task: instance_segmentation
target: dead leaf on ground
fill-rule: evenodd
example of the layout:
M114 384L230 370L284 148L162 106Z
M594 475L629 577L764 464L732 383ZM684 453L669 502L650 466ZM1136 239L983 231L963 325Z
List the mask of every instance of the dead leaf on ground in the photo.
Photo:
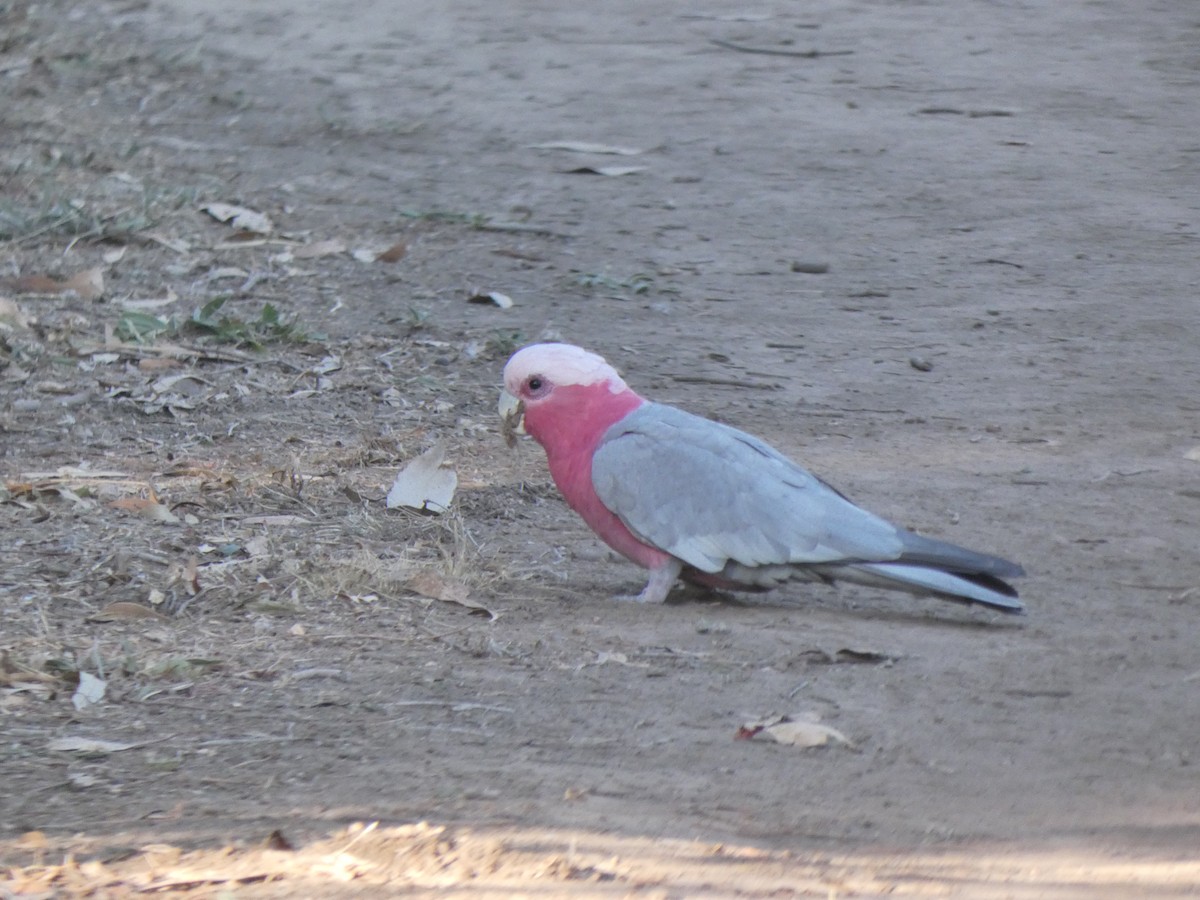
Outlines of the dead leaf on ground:
M589 174L610 177L618 177L631 175L646 171L648 167L642 166L583 166L565 170L566 174Z
M472 614L484 614L490 619L496 619L496 613L482 604L470 598L470 592L468 586L460 582L449 579L436 572L424 571L416 574L407 581L406 586L409 590L422 596L435 600L457 604L471 610Z
M403 242L398 242L375 256L375 261L387 263L394 263L404 258L407 253L407 244Z
M78 736L54 739L48 743L47 749L56 752L76 752L86 754L104 754L118 752L134 748L141 745L134 743L119 742Z
M835 652L831 652L820 648L816 648L800 653L800 657L811 663L820 665L857 664L890 665L897 661L898 657L894 655L872 649L844 647Z
M119 601L108 604L100 610L85 620L91 623L108 623L120 621L130 621L150 619L161 622L169 621L168 617L145 605L139 603L124 601Z
M450 507L457 485L457 476L453 469L442 469L445 452L444 445L438 444L411 461L400 470L386 498L386 508L391 509L401 506L417 510L442 513Z
M809 714L794 720L787 716L778 715L742 724L734 738L743 740L756 739L767 739L801 749L807 749L828 745L831 741L850 747L854 747L849 739L837 729L821 724L815 714Z
M151 357L139 359L137 365L139 370L145 373L163 372L183 365L179 360L162 357Z
M514 301L509 296L502 293L501 292L479 292L474 294L468 298L468 302L478 304L489 304L494 305L502 309L509 309L514 305Z
M585 662L575 667L575 670L578 671L589 666L601 666L610 663L635 668L650 668L650 663L640 663L630 662L626 654L618 651L596 651L596 660Z
M264 515L250 516L241 520L243 525L265 525L269 526L290 525L307 525L312 524L310 520L299 515L287 514L280 514L278 515Z
M90 301L98 299L104 295L103 267L94 267L77 273L69 278L62 280L42 275L23 276L9 283L17 293L52 295L75 294L81 299Z
M46 835L41 831L34 830L24 832L16 841L17 845L25 849L40 850L47 849L50 845Z
M22 308L12 299L5 297L0 297L0 325L6 325L12 328L23 329L28 327L28 320Z
M72 697L73 706L77 711L81 711L102 701L105 695L107 686L105 681L87 672L79 672L79 683Z
M176 524L181 521L170 509L158 501L157 497L152 490L149 496L144 498L138 497L121 498L110 503L110 507L132 513L154 521L170 524Z
M312 259L335 255L346 252L347 247L345 243L336 239L330 239L299 246L292 251L293 257L297 259Z
M632 148L606 144L575 141L555 141L530 145L530 149L564 150L562 151L608 155L634 156L646 153L646 149Z
M8 649L0 649L0 687L10 687L20 684L55 685L61 680L58 676L39 671L35 671L13 661Z
M210 203L200 209L216 220L229 225L239 231L262 235L269 234L274 231L274 225L268 216L262 213L243 206L221 203Z

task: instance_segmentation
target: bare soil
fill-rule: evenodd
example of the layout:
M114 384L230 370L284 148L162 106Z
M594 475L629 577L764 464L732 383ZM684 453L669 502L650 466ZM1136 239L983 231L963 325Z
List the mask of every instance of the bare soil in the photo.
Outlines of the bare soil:
M3 896L469 896L1168 897L1200 893L1198 526L1200 519L1200 15L1189 3L927 1L688 7L654 0L601 5L358 0L354 3L17 2L0 5L0 886ZM756 598L688 594L660 608L609 600L641 586L641 573L611 556L559 500L536 446L504 449L494 411L501 366L514 347L549 336L603 352L642 393L757 432L874 510L921 531L1023 562L1026 619L864 590L796 587ZM383 497L401 465L440 442L460 480L452 510L441 517L385 508ZM742 724L769 716L818 717L851 741L810 749L736 737ZM269 215L274 230L248 234L201 211L218 202ZM639 151L625 156L543 146L580 141ZM468 299L493 290L513 298L511 309Z

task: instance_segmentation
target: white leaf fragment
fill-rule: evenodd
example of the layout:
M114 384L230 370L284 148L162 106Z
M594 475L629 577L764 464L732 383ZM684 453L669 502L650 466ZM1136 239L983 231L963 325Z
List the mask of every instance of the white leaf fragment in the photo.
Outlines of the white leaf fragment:
M106 682L87 672L81 672L78 685L72 697L72 702L76 710L81 711L99 702L104 698L106 690Z
M403 507L440 513L449 508L457 486L457 476L453 469L442 469L446 449L439 443L411 461L400 470L386 498L386 506L390 509Z
M764 719L746 723L739 730L738 736L745 739L769 739L779 743L803 749L825 746L831 742L853 747L852 742L838 730L826 725L821 724L815 714L807 714L794 720L787 716L774 716Z
M567 170L566 174L591 174L609 177L619 177L631 175L646 171L648 167L642 166L583 166Z
M270 234L274 229L274 224L266 215L257 211L241 206L222 203L210 203L200 209L218 221L227 224L240 231L246 231L258 234Z
M50 741L47 748L51 751L60 752L75 752L89 754L100 754L118 752L134 748L140 745L133 743L129 743L82 737L64 737Z
M299 246L293 250L293 256L297 259L313 259L340 254L345 252L347 248L344 242L336 239L329 239Z
M824 746L832 740L842 744L850 744L849 740L840 732L832 727L809 721L784 722L765 728L764 733L777 742L801 748Z
M562 150L569 152L629 156L639 155L647 151L643 149L578 141L555 141L530 145L530 149Z
M493 291L491 292L479 292L468 298L470 303L485 304L491 304L501 309L510 309L514 304L512 298L505 294Z

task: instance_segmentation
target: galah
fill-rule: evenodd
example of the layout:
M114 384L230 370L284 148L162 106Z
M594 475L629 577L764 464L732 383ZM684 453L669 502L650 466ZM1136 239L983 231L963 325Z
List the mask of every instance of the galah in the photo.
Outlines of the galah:
M500 409L511 444L513 432L527 433L545 449L552 477L566 500L600 538L620 554L649 571L649 580L636 601L661 603L679 578L720 589L764 590L792 580L845 581L980 604L1010 613L1024 612L1015 589L1004 580L1025 574L1018 564L905 530L862 508L758 438L745 432L639 396L602 357L567 343L538 343L519 350L506 363Z

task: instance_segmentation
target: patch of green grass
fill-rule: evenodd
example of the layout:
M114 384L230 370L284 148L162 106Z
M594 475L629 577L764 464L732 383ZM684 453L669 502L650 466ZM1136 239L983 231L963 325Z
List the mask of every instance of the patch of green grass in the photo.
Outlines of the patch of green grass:
M426 328L428 325L432 314L430 310L426 308L413 305L409 305L406 319L406 323L410 331L417 331Z
M615 278L605 274L595 273L582 273L575 279L579 286L589 289L603 289L616 292L627 292L636 295L646 294L654 285L654 280L652 276L644 273L636 273L623 279Z
M400 211L400 215L406 218L429 222L439 222L465 224L475 228L481 228L489 222L492 217L479 213L467 213L438 210L425 210L405 209Z
M489 358L506 359L525 343L524 335L518 330L498 330L491 333L486 340L484 346L484 353Z
M122 340L137 343L149 343L161 337L174 338L198 335L208 337L217 342L260 349L269 343L302 343L324 339L322 335L311 333L300 326L296 316L284 317L272 303L265 303L256 319L247 319L220 313L229 297L222 295L193 311L190 318L183 320L173 317L161 317L134 310L123 311L115 329L115 335Z
M150 343L160 336L178 331L178 323L171 319L163 318L135 310L125 310L121 314L114 331L116 337L122 341L141 344Z
M320 336L311 335L299 326L297 316L284 317L272 303L264 303L257 320L244 320L234 316L218 315L227 298L221 295L195 311L187 324L192 330L210 335L220 342L248 346L258 349L268 343L304 343Z
M54 184L46 184L37 197L20 202L10 199L0 200L0 241L25 242L48 236L127 242L133 235L156 226L165 215L187 205L194 205L196 192L187 189L169 190L138 188L135 196L119 204L110 196L93 200L86 197L67 196L64 187ZM94 186L96 193L104 192L102 188Z

